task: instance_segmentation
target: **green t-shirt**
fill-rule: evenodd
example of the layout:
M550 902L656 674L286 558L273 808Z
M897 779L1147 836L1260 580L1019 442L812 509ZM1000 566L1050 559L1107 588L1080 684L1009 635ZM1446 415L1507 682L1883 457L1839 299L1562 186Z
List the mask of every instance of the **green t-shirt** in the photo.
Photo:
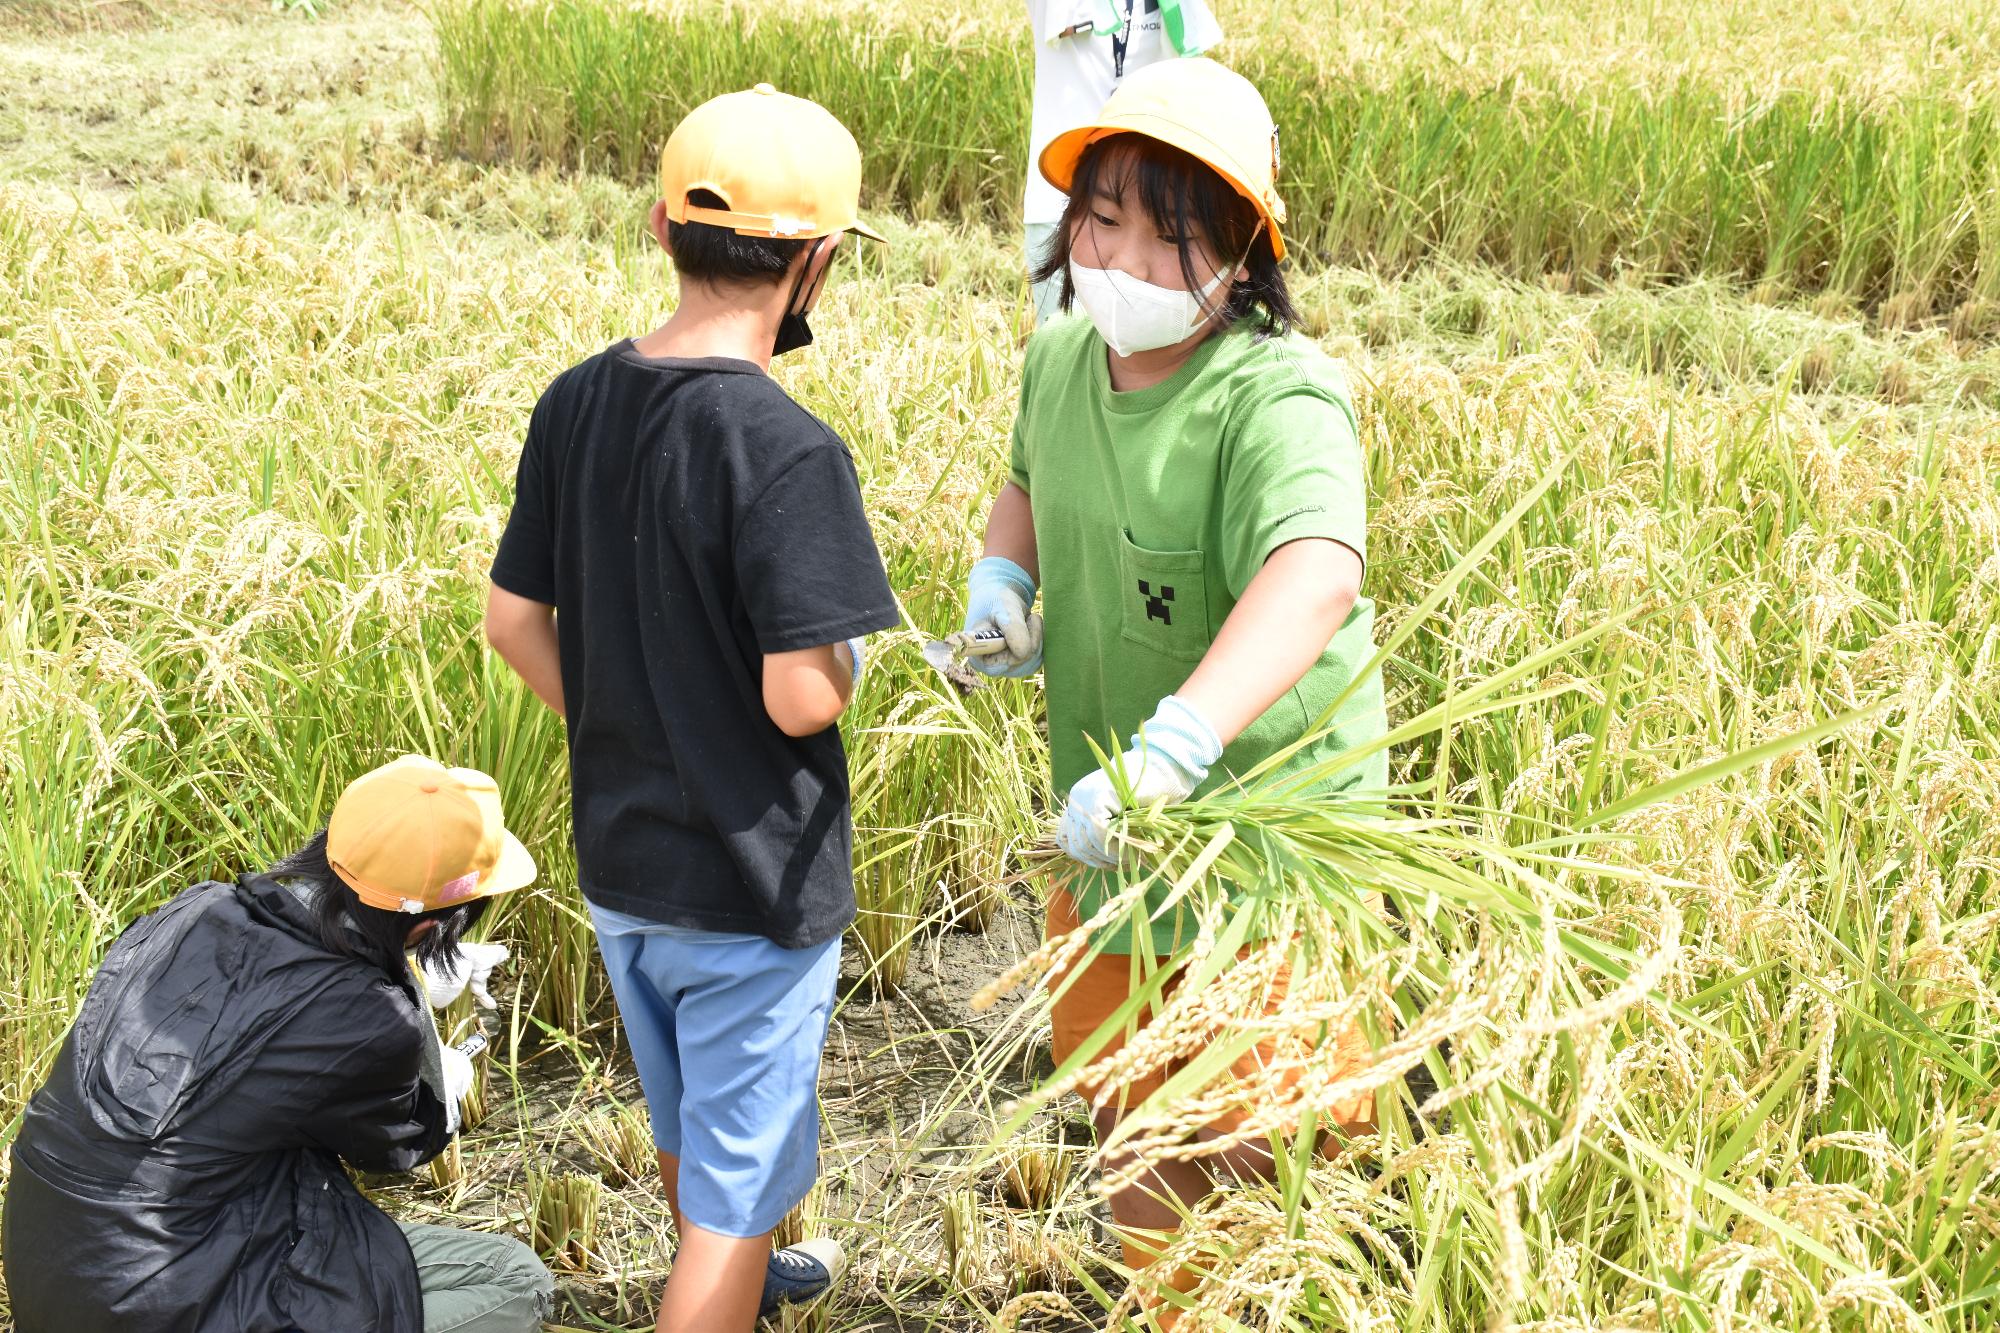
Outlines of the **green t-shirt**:
M1045 682L1054 788L1059 797L1098 765L1085 737L1116 755L1165 697L1183 686L1254 577L1277 547L1300 538L1332 538L1366 558L1365 471L1344 375L1310 340L1298 335L1260 340L1244 327L1208 339L1170 379L1149 389L1119 394L1110 387L1106 345L1088 320L1073 318L1052 322L1028 344L1010 475L1031 497L1045 620ZM1306 676L1227 748L1202 790L1225 784L1299 738L1373 655L1373 603L1364 596ZM1295 772L1383 734L1386 724L1379 672L1344 702L1330 730L1277 771ZM1379 791L1387 786L1387 753L1378 753L1336 775L1320 789ZM1071 884L1085 918L1103 901L1112 880L1093 874ZM1168 917L1154 925L1154 952L1170 953L1189 927ZM1129 938L1106 947L1129 953Z

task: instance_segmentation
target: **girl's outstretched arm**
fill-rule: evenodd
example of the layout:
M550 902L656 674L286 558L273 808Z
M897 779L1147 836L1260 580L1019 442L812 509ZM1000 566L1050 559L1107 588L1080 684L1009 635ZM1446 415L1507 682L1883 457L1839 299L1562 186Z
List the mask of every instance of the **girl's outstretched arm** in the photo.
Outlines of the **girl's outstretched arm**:
M1344 544L1322 537L1291 541L1272 552L1240 598L1197 668L1177 693L1213 728L1224 747L1229 744L1304 677L1350 614L1359 595L1363 571L1362 558Z
M1363 567L1360 555L1338 541L1304 537L1279 546L1253 578L1194 673L1175 695L1168 696L1117 764L1134 805L1183 800L1201 785L1230 742L1304 677L1351 612L1358 594ZM1112 817L1127 802L1107 768L1086 775L1071 789L1057 837L1067 854L1087 865L1110 868L1120 863L1109 837Z

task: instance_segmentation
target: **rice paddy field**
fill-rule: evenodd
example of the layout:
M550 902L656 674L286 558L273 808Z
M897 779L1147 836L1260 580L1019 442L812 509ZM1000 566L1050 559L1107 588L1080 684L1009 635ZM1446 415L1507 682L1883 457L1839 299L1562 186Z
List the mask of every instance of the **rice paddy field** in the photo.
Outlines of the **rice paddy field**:
M1133 819L1154 874L1199 905L1206 927L1155 1027L1154 1054L1191 1063L1131 1124L1123 1152L1162 1161L1227 1105L1262 1107L1245 1132L1280 1149L1276 1183L1222 1191L1196 1212L1175 1255L1211 1272L1182 1327L1315 1331L1990 1330L2000 1311L2000 19L1972 4L1780 7L1329 1L1308 7L1219 4L1231 60L1263 86L1283 127L1306 330L1349 364L1362 423L1397 794L1387 820L1262 784ZM491 771L546 875L489 926L517 954L468 1135L418 1177L363 1182L397 1216L509 1231L537 1245L560 1276L557 1328L647 1329L672 1242L639 1099L574 884L561 730L480 642L485 578L531 402L557 371L671 309L672 279L640 228L657 144L688 105L761 79L821 99L858 131L887 248L848 247L815 323L821 343L775 373L850 442L906 624L881 642L848 720L861 900L826 1069L824 1183L791 1225L838 1235L854 1260L840 1293L794 1325L825 1330L1084 1330L1132 1317L1083 1105L1048 1056L1039 918L1050 811L1038 685L1011 681L963 695L920 660L922 639L952 627L1004 455L1027 324L1015 224L1032 64L1017 13L902 0L447 0L287 6L14 2L0 13L0 1143L48 1064L103 950L124 924L192 881L263 866L316 828L349 777L408 748ZM1254 1088L1224 1077L1268 976L1226 963L1252 927L1294 942L1285 1025L1361 1021L1376 1051L1361 1070L1305 1050ZM1376 1093L1380 1132L1315 1154L1299 1126L1358 1090Z

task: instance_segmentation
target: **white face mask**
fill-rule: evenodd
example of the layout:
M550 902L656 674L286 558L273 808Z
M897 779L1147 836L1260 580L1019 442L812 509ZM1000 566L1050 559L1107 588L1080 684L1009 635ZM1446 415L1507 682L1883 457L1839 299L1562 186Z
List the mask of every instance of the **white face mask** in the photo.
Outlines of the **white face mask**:
M1078 302L1112 351L1123 357L1174 345L1192 337L1208 320L1213 310L1210 299L1230 274L1220 272L1198 292L1166 288L1145 282L1120 270L1089 268L1072 259L1068 270Z

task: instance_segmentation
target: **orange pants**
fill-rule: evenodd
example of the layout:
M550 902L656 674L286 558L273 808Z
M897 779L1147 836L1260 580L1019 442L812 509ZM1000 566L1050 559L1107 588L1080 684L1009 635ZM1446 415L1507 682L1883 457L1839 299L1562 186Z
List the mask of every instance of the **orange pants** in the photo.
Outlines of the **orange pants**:
M1130 957L1106 953L1085 961L1055 1002L1052 1010L1053 1050L1058 1063L1065 1061L1131 998L1135 975ZM1374 1126L1374 1099L1371 1092L1319 1111L1318 1124L1350 1134L1371 1132ZM1175 1059L1138 1076L1118 1088L1104 1103L1122 1109L1138 1106L1184 1066L1185 1060ZM1067 934L1081 925L1075 900L1065 889L1055 888L1049 897L1045 939ZM1358 1068L1372 1056L1372 1046L1358 1022L1338 1035L1336 1055L1341 1068ZM1259 1043L1230 1066L1239 1077L1253 1079L1276 1059L1279 1037ZM1098 1052L1098 1059L1122 1048L1154 1016L1152 1007L1141 1010L1128 1028L1114 1033ZM1285 998L1290 973L1289 964L1279 967L1266 999L1266 1013L1275 1013ZM1224 1112L1209 1128L1224 1134L1237 1130L1249 1115L1247 1107ZM1084 1084L1077 1091L1095 1104L1105 1091L1101 1085ZM1238 955L1248 960L1259 950L1279 947L1272 941L1247 945ZM1071 976L1071 970L1050 975L1046 983L1052 990ZM1164 984L1162 999L1171 994L1181 979L1175 975ZM1296 1068L1282 1078L1287 1087L1296 1083Z

